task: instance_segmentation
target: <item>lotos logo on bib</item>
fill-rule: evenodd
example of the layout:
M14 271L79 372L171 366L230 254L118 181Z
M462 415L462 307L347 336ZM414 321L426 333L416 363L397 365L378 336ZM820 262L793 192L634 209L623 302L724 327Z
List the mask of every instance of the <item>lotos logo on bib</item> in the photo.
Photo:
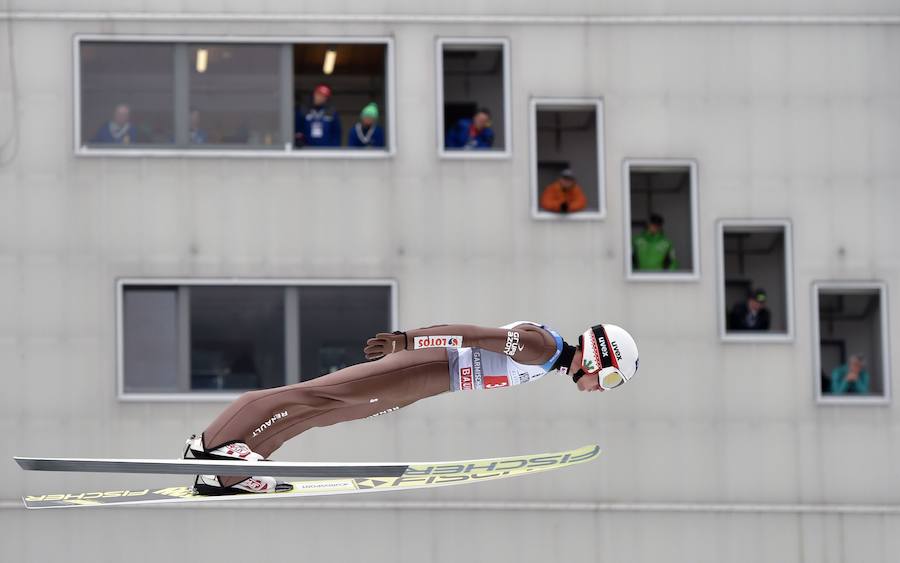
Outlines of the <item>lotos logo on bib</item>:
M429 348L458 348L462 347L462 336L446 335L437 335L435 336L420 336L414 337L414 350Z

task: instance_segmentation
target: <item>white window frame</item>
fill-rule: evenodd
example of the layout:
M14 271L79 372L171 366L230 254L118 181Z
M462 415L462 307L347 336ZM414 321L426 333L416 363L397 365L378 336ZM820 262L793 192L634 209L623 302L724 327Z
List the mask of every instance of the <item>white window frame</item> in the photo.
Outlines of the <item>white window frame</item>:
M700 261L698 183L698 165L696 160L683 158L627 158L623 160L622 169L623 202L624 256L626 280L642 282L695 282L700 280ZM630 180L632 168L655 168L687 168L690 175L690 190L691 234L692 268L691 272L634 272L632 258L631 203L631 187Z
M530 121L529 140L529 160L531 199L531 214L533 219L540 220L573 221L594 220L604 220L607 214L606 196L603 97L595 97L563 98L557 97L536 97L530 99L529 108ZM598 211L580 211L576 213L562 214L542 211L539 204L538 165L537 113L539 109L545 109L549 107L552 112L552 108L561 108L561 110L593 107L595 114L595 120L597 151L598 207Z
M879 281L817 281L812 284L812 329L813 373L814 395L818 404L844 405L886 405L891 403L891 344L888 315L889 309L887 284ZM851 293L855 291L877 291L879 295L881 333L882 337L882 350L881 354L883 395L875 396L831 395L823 394L820 383L821 365L819 303L819 294L821 290Z
M792 237L792 228L790 220L784 219L719 219L716 224L717 264L718 319L719 337L721 342L750 343L790 343L794 342L795 324ZM784 233L785 304L786 326L786 333L772 333L766 332L759 334L746 331L727 333L726 316L729 310L728 305L725 301L724 268L724 233L727 228L744 228L748 229L781 228Z
M391 330L397 330L398 322L398 283L395 279L378 278L201 278L118 278L116 282L116 360L117 395L118 400L124 402L231 402L242 393L206 393L202 392L144 393L126 393L124 389L124 293L127 286L171 286L180 287L227 286L231 287L252 286L298 287L311 286L344 287L367 286L383 286L389 288L390 296L390 318Z
M75 157L133 157L244 158L357 159L382 159L395 157L398 144L396 118L396 97L394 39L389 36L274 36L192 35L76 34L73 38L73 113L74 117L73 150ZM345 148L338 149L312 150L294 149L292 139L287 139L282 150L248 148L242 149L126 148L110 149L82 146L81 131L81 81L80 48L82 42L163 43L247 44L256 45L272 44L285 45L326 43L331 44L382 44L386 46L385 77L388 133L385 150L360 150Z
M437 147L439 157L443 159L507 159L511 157L512 149L510 47L509 38L497 37L437 37L435 45L436 91L436 121ZM504 120L504 150L487 149L477 150L446 150L444 145L445 141L444 107L443 50L445 45L467 45L478 46L499 45L502 51L503 71L503 108L502 113Z

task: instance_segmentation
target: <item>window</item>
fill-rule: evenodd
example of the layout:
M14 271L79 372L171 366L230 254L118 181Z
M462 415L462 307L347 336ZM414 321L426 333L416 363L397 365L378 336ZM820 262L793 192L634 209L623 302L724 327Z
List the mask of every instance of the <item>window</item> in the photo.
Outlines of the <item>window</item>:
M189 92L189 132L187 142L194 148L222 145L242 145L258 149L284 149L279 114L281 96L279 74L281 48L277 45L205 44L189 46L190 75Z
M171 155L206 156L253 155L313 157L379 157L393 153L392 39L386 38L309 38L290 43L269 39L185 38L181 41L164 38L81 36L75 38L76 60L76 153L82 155Z
M886 285L875 282L820 282L813 285L814 337L814 379L816 383L816 397L822 403L887 403L890 398L890 364L886 293Z
M76 128L83 145L102 148L157 147L171 146L174 142L174 48L172 44L83 42L80 48L80 93L81 107L75 113L80 116L80 128Z
M342 146L355 149L386 150L387 136L392 132L388 130L386 80L387 44L338 44L310 43L293 45L294 77L295 147L310 150L320 150Z
M659 159L629 159L624 161L623 169L625 244L625 266L628 279L640 281L691 281L699 279L699 257L697 163L691 160Z
M437 46L438 142L440 156L461 158L506 157L510 154L509 84L509 53L508 41L504 39L438 39Z
M124 280L119 283L119 368L120 397L124 399L169 399L180 396L192 399L226 399L241 391L275 387L313 378L365 360L362 351L366 339L378 332L393 330L395 315L395 283L388 281L300 281L294 282L252 281L229 283L183 280Z
M790 223L782 220L755 220L735 221L730 220L718 222L720 307L719 322L721 339L728 341L759 341L790 342L793 337L792 313L793 309L792 281L791 232Z
M532 211L535 218L595 219L605 217L605 169L604 165L602 99L552 99L546 98L531 100L531 171Z

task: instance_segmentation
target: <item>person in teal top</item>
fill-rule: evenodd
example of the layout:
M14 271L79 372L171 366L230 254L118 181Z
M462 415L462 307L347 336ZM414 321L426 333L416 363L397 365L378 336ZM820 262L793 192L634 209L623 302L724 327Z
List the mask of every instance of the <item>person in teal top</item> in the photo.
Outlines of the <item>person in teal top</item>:
M855 354L850 357L848 364L844 364L834 368L831 373L831 393L836 395L853 394L857 394L864 395L869 393L869 387L870 377L869 373L865 368L864 357L859 354Z
M678 267L674 247L671 241L662 231L664 221L662 216L654 213L650 215L648 226L644 232L634 237L632 241L632 260L634 271L657 271L664 270L675 271Z

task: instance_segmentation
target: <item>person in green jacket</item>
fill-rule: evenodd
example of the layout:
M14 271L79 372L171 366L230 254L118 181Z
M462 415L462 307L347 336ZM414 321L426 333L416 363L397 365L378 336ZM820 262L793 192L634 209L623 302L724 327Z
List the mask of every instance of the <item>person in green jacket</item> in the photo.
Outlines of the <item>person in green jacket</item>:
M653 213L650 217L648 225L644 232L634 237L632 241L632 260L634 271L657 271L664 270L675 271L678 267L674 247L671 241L662 231L664 220L659 214Z
M860 354L854 354L850 358L848 363L835 367L831 373L831 394L841 395L848 394L857 394L864 395L869 393L869 387L870 377L869 373L865 368L865 362L864 357Z

